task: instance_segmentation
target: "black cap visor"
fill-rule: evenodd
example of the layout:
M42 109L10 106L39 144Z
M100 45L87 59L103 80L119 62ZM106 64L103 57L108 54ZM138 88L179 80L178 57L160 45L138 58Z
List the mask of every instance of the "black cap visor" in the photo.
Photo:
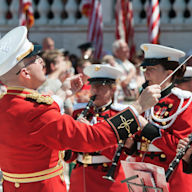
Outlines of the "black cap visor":
M34 45L34 49L30 54L25 57L26 58L31 57L37 55L41 52L42 48L42 45Z
M115 79L103 78L90 78L89 80L88 78L89 84L96 84L105 85L109 85L115 83Z
M165 62L172 62L174 61L170 61L169 58L170 57L165 57L167 58L154 58L144 59L143 63L139 66L141 66L145 67L146 66L152 66L164 63Z

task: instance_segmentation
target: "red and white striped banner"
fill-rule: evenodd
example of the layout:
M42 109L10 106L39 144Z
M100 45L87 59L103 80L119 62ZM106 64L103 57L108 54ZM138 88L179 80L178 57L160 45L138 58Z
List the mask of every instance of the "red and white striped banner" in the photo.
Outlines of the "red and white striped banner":
M127 42L130 48L130 60L134 57L136 50L135 51L134 34L134 22L133 15L132 0L117 0L116 7L116 32L115 30L116 39L122 39L126 42Z
M89 13L88 18L89 16L88 26L87 39L89 42L93 42L94 44L95 51L94 52L94 58L97 59L101 59L101 58L103 55L103 25L102 10L102 6L100 0L84 0L82 8L83 10L83 8ZM88 8L89 6L90 10L88 12Z
M20 0L19 15L19 25L22 26L26 26L28 29L33 26L33 25L35 21L33 13L32 1L30 0Z
M149 0L149 2L147 12L147 17L148 31L148 35L149 43L155 44L159 44L160 27L160 16L159 1L157 0Z

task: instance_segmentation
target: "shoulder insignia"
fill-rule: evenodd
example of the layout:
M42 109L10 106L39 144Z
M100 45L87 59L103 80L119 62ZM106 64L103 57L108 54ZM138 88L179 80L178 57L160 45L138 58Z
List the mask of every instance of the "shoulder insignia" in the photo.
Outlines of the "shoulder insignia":
M114 103L111 105L111 109L115 110L116 111L121 111L128 107L128 105L124 105L119 103Z
M40 103L44 103L50 105L52 104L54 100L53 99L51 96L45 96L41 94L33 92L34 93L26 94L26 98L28 98L36 100L36 102Z
M182 90L179 88L175 87L170 91L180 99L183 98L183 99L187 99L191 97L192 95L192 93L190 91Z
M81 109L84 109L86 107L87 103L78 103L73 106L73 111Z

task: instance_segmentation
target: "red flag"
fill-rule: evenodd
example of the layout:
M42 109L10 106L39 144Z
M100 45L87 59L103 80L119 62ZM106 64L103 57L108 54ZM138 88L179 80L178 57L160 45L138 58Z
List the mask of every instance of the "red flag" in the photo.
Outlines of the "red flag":
M87 39L89 42L93 42L94 44L95 51L94 52L94 58L97 59L101 59L103 52L103 27L102 10L102 6L100 0L84 0L85 2L85 4L88 8L88 3L90 7L88 18L89 18L88 25Z
M127 42L130 48L130 58L128 59L132 60L135 54L136 50L135 51L134 34L134 22L133 15L132 0L117 0L116 7L116 39L122 39L126 42Z
M81 13L87 17L89 16L89 14L91 7L91 1L89 0L83 0L82 4Z
M155 44L159 44L160 27L160 16L159 1L157 0L149 0L147 15L148 32L148 35L149 43Z
M33 26L35 18L34 20L34 17L33 12L32 1L30 0L20 0L19 15L19 25L22 26L26 26L28 29Z

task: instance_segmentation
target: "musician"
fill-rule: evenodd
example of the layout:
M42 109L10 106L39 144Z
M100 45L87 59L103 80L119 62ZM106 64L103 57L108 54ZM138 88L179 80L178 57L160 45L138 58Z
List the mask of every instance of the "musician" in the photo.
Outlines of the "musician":
M89 126L74 120L71 116L59 114L62 108L63 100L57 97L53 97L42 95L35 91L46 79L43 72L42 59L37 56L42 47L34 45L27 39L27 27L20 26L7 33L0 41L0 80L7 86L7 93L1 96L0 103L0 167L3 173L3 192L13 191L22 192L66 192L66 187L63 176L63 153L59 151L69 149L80 151L94 151L101 150L115 144L121 139L125 140L129 137L125 128L115 129L122 123L120 117L123 116L125 120L134 119L130 127L130 131L132 134L137 130L139 123L136 116L141 113L144 109L150 107L156 103L160 95L159 85L150 87L134 104L128 108L103 122L98 125ZM75 94L82 86L81 73L66 80L62 85L57 94L66 98ZM147 99L147 103L142 102Z
M70 187L69 192L82 192L86 191L99 192L114 192L118 190L122 192L129 192L126 183L122 184L121 180L125 179L122 167L121 167L119 162L116 169L114 177L115 181L114 183L103 178L102 177L106 175L111 165L113 157L117 148L117 145L113 145L103 150L97 151L91 151L91 153L88 151L83 153L81 152L71 152L68 157L66 157L67 162L72 162L70 161L76 160L76 164L74 169L72 171L70 179ZM96 124L114 115L125 108L126 106L117 103L113 103L112 100L116 87L115 80L124 74L118 69L107 64L95 64L85 68L84 73L90 77L88 80L91 85L91 95L96 95L96 98L93 103L86 117L79 120L81 122L88 124ZM76 119L82 111L86 108L87 103L76 104L74 107L73 117ZM124 160L127 156L128 152L126 148L119 159Z
M187 66L186 69L184 76L180 79L176 79L175 83L177 87L183 90L187 90L191 92L192 92L192 68L191 66Z
M163 167L166 171L176 154L176 149L179 139L186 137L190 133L192 132L192 123L191 119L192 107L191 102L192 96L191 92L182 90L173 86L173 82L176 77L178 78L182 77L185 71L185 67L184 65L161 85L161 97L158 104L157 104L149 110L145 111L140 117L140 121L142 125L142 130L139 134L135 133L135 142L137 142L137 149L134 154L137 162L142 162L151 163ZM184 57L185 53L182 51L161 45L147 44L142 44L141 47L145 54L145 59L141 65L145 70L144 74L146 79L145 87L149 85L160 84L179 66L179 58ZM180 163L173 173L169 180L170 190L172 192L188 191L187 192L192 191L191 180L192 182L192 175L187 175L182 172L182 164Z

